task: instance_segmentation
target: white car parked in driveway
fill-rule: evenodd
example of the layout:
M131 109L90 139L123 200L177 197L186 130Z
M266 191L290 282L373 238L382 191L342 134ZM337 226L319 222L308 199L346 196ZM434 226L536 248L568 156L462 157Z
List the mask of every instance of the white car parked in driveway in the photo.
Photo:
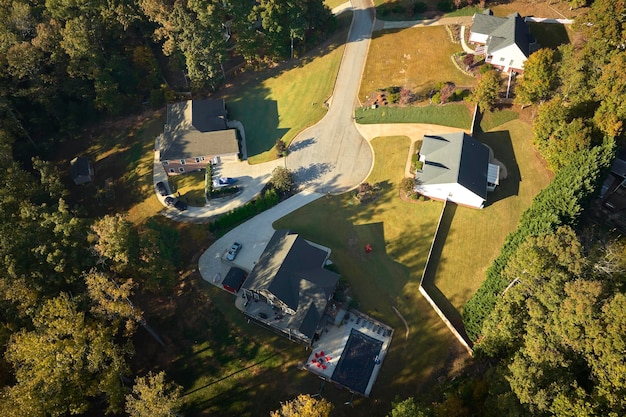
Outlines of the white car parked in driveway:
M226 256L227 261L232 261L234 260L241 249L242 248L242 244L238 242L234 242L230 249L229 250Z

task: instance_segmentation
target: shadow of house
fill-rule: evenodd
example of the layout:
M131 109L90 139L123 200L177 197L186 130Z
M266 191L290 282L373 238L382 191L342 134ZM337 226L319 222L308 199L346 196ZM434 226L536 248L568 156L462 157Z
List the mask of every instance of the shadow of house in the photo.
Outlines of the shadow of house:
M216 158L237 160L240 150L236 129L230 129L227 125L227 113L223 99L208 99L206 100L192 100L168 105L167 112L167 121L163 133L160 137L158 148L160 160L168 175L176 175L199 170L205 168L207 163Z
M287 337L291 340L310 346L323 327L323 319L328 303L332 298L340 275L323 268L330 255L329 249L307 241L296 234L284 229L275 232L261 256L243 284L244 314L250 319L259 324Z
M517 13L513 13L505 18L494 16L491 10L487 9L482 14L474 13L469 39L470 43L477 44L476 53L485 56L485 62L489 63L507 73L523 73L524 63L532 52L537 49L536 41L531 34L528 26L523 18Z
M483 208L486 201L488 192L494 191L499 182L500 169L498 165L489 163L490 157L489 148L463 132L457 132L436 136L424 135L418 159L422 162L422 170L416 170L417 192L435 200L450 201L460 205L476 208Z
M269 150L274 146L277 140L282 138L289 130L289 128L279 128L279 121L278 104L276 100L272 100L266 99L270 92L265 88L259 87L252 90L246 94L239 96L228 103L229 113L233 119L239 120L245 126L254 127L246 129L246 144L248 157L260 154Z
M506 167L506 177L501 176L501 182L494 192L490 194L490 196L486 204L490 205L511 196L518 196L521 179L521 174L517 162L511 137L508 131L492 131L494 132L479 133L476 137L483 143L493 150L494 154L498 156L499 161Z
M71 176L73 181L76 185L80 185L92 182L94 177L94 170L91 163L88 158L82 156L78 156L70 161Z

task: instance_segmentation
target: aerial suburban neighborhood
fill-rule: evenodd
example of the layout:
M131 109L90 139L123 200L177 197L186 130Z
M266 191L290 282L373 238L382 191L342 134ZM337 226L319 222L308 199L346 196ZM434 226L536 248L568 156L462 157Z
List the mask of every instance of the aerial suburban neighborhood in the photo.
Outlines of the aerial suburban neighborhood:
M626 237L626 5L615 0L509 1L326 0L62 2L8 0L2 9L0 157L3 175L0 245L0 416L375 416L406 417L473 416L626 416Z

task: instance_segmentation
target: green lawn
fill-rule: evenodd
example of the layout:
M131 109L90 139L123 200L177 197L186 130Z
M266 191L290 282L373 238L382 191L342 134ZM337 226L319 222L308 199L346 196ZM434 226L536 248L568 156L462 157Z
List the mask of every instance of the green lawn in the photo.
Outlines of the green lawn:
M458 311L484 280L486 269L499 252L507 234L515 229L522 212L529 207L534 196L550 182L552 176L545 168L531 145L532 129L529 125L519 120L513 120L502 125L490 132L476 135L477 139L491 147L496 157L506 165L509 175L488 198L487 206L481 210L459 207L455 211L440 259L435 280L436 285Z
M344 3L349 2L349 0L324 0L324 4L327 5L332 11L332 9L341 5Z
M274 148L276 140L282 138L287 144L302 130L320 120L326 113L324 102L331 94L342 56L348 28L352 17L352 13L344 13L338 19L340 28L330 43L306 56L300 61L291 61L291 67L282 67L270 72L269 76L262 78L251 78L246 82L227 90L225 97L230 118L241 121L245 127L249 163L259 163L277 158Z
M452 43L444 26L432 26L434 27L381 31L374 33L369 48L366 66L360 86L359 99L363 102L377 90L393 86L399 86L404 87L421 96L428 95L438 82L452 82L459 86L474 86L475 78L466 75L456 68L450 58L454 53L462 50L461 45Z
M331 259L335 262L342 276L349 281L354 296L360 304L359 309L393 326L396 330L390 352L386 359L373 392L387 407L396 396L405 397L415 394L419 386L430 390L434 374L443 370L446 357L459 346L445 326L418 292L419 282L443 203L433 201L417 203L404 202L400 199L398 185L403 176L410 140L406 137L385 137L372 140L376 158L375 166L367 181L380 186L380 196L373 202L361 206L350 193L318 200L281 219L274 224L274 228L289 228L302 234L305 238L329 247L332 251ZM396 306L410 325L410 334L406 341L404 325L391 309ZM385 415L384 407L380 412L363 410L353 415ZM366 244L371 244L373 252L366 255L364 248Z
M483 114L480 123L480 128L485 132L493 129L509 121L514 120L519 118L519 114L512 110L506 110L502 110L488 111Z
M169 179L170 188L173 194L177 194L180 193L180 197L190 205L195 206L204 206L205 202L205 171L200 171L198 172L193 172L182 175L172 176Z
M529 23L529 27L532 35L534 36L541 47L551 48L555 48L563 44L568 44L571 42L570 31L571 33L570 25L566 25L550 23Z
M440 106L435 105L421 106L393 107L382 106L375 109L367 108L357 108L355 111L355 116L358 123L363 124L394 123L425 123L469 129L472 117L469 110L466 105L462 104L448 104Z

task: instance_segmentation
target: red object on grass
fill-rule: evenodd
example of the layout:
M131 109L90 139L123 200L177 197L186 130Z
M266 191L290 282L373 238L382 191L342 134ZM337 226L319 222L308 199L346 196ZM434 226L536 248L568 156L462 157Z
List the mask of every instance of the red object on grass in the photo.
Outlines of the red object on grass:
M371 245L366 243L365 248L366 253L371 253L373 249Z

